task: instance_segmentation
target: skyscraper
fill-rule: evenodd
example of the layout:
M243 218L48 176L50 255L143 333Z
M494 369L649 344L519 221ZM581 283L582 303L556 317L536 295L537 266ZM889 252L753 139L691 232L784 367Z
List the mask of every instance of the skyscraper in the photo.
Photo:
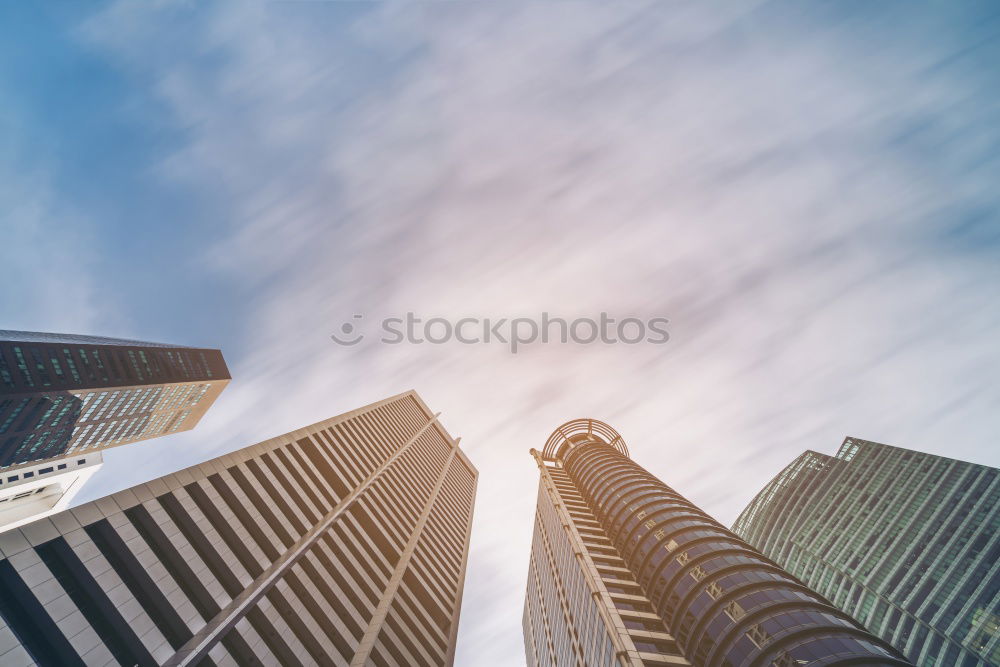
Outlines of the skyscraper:
M562 424L547 441L542 452L533 451L541 476L523 624L528 665L638 666L643 665L690 665L713 667L790 667L796 665L909 665L898 652L862 629L855 621L803 585L641 467L632 462L622 438L608 425L588 418Z
M0 330L0 471L11 466L94 451L193 428L228 383L230 375L219 350L89 336Z
M909 657L919 665L975 666L1000 664L1000 473L998 469L847 437L835 457L807 450L767 484L736 520L734 531Z
M407 392L0 534L0 665L197 665L201 667L235 665L449 665L453 660L477 476L475 468L414 392Z
M103 464L102 452L92 452L88 454L25 464L10 468L0 473L0 532L14 528L65 509L89 479Z

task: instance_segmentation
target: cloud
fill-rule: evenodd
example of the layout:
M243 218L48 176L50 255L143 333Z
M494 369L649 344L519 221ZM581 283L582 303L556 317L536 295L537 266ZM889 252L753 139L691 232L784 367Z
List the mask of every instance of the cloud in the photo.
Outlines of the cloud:
M411 387L418 389L482 470L457 664L521 665L520 619L537 476L529 454L560 422L583 415L606 419L625 435L636 460L728 523L769 477L806 447L830 452L848 434L994 464L997 360L996 249L958 242L974 212L995 209L995 168L980 147L997 145L997 127L983 114L982 70L960 54L966 35L951 21L944 32L911 18L896 31L886 17L866 17L893 37L864 44L847 17L816 16L769 4L726 11L663 3L296 3L153 11L122 1L83 25L80 34L161 99L188 140L157 168L164 181L212 194L221 210L202 264L242 284L240 356L232 360L235 382L201 426L146 467L116 482L253 442ZM670 317L672 341L667 346L534 346L515 356L488 346L333 346L327 336L355 312L374 319L407 311L446 316L616 315ZM139 446L112 453L122 461L150 454Z
M40 329L52 331L72 330L82 333L97 333L120 319L112 305L103 298L97 283L91 277L99 260L99 254L91 241L92 221L63 205L44 168L37 166L15 170L11 165L21 148L12 140L0 141L0 205L4 218L0 248L0 282L3 286L4 327L10 329ZM14 130L17 123L8 121L6 129ZM16 157L23 165L31 160Z

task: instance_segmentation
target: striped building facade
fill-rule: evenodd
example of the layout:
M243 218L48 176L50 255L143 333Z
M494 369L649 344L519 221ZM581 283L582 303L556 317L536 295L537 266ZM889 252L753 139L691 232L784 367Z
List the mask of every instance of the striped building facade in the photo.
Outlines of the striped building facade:
M563 469L532 450L541 472L527 590L522 620L528 666L549 665L690 665L652 608L652 604L638 585L598 520Z
M0 664L5 666L152 665L244 666L249 665L449 665L453 660L477 477L475 468L415 393L408 392L0 534Z
M974 667L1000 665L1000 469L847 437L835 457L807 450L763 488L735 522L734 531L908 656L918 665Z
M528 666L637 667L647 665L696 665L700 667L791 667L797 665L910 665L900 654L757 551L631 460L620 436L608 424L585 418L563 424L549 439L542 452L531 450L542 473L523 621Z

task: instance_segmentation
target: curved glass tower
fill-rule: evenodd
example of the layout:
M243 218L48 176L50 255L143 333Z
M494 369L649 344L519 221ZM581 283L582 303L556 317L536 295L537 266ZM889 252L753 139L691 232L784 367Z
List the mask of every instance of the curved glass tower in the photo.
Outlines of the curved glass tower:
M734 531L923 667L942 665L972 667L1000 664L1000 469L848 437L834 457L808 450L797 458L763 488L735 522Z
M861 626L630 459L624 441L610 426L594 420L583 419L565 423L550 437L542 452L532 451L543 473L524 620L528 664L643 665L687 664L726 667L814 665L910 665L894 648L865 631ZM581 623L600 626L609 641L593 641L593 629L579 629ZM560 545L568 542L575 558L558 558ZM596 614L577 591L587 586ZM546 520L550 505L562 521Z

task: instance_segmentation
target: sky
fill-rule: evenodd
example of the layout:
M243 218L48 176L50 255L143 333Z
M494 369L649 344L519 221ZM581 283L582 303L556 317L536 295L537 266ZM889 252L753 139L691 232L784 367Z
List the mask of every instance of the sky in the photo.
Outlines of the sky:
M661 0L603 3L586 0L207 3L116 1L108 3L5 3L0 10L0 328L104 335L221 348L235 379L195 430L106 452L104 467L77 499L83 502L406 390L416 388L481 471L457 655L458 666L523 665L520 619L538 479L529 448L540 448L556 425L579 416L604 419L622 433L634 459L727 525L770 478L806 448L832 454L847 435L995 466L1000 465L1000 8L993 2L684 3ZM535 343L513 353L503 344L383 344L375 333L379 320L411 312L425 318L660 317L669 319L667 344ZM339 346L330 338L346 321L367 335L359 345Z

